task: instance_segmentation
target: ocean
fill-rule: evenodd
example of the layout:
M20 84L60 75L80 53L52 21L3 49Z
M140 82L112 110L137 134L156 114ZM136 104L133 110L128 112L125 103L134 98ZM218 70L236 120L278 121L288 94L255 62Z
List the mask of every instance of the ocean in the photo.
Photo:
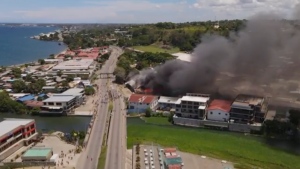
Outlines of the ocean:
M58 42L52 42L36 40L29 37L37 35L41 33L47 33L59 29L54 27L16 27L0 26L0 66L6 66L25 63L35 61L39 59L46 58L51 54L56 54L66 49L66 45L58 45Z

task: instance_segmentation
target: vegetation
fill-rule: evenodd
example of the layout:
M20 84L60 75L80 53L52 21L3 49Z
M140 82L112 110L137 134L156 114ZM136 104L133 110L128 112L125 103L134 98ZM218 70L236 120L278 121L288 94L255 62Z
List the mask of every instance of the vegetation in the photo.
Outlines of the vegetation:
M96 168L101 169L105 169L106 154L107 152L107 146L102 146L101 148L101 152L100 156L98 160L98 167Z
M159 52L162 53L175 53L180 51L180 49L176 47L168 47L162 48L158 45L150 45L146 46L133 46L134 49L146 52L159 53Z
M174 59L175 57L167 53L152 53L148 52L142 53L130 51L128 51L123 54L120 57L117 63L117 67L114 72L116 76L116 82L119 83L123 83L130 72L135 71L141 70L149 67L150 66L155 66L163 63L167 61L168 60Z
M151 117L152 111L150 108L147 108L145 112L145 117Z
M43 59L39 59L38 62L40 65L44 65L45 64L45 60Z
M143 123L137 118L130 118L128 121L128 126L127 130L128 134L128 140L127 145L131 148L134 144L146 142L154 142L164 146L174 146L179 148L179 150L196 154L201 154L230 161L239 163L242 166L255 166L263 168L268 168L277 169L288 168L292 169L296 168L300 168L299 156L275 149L265 144L258 138L254 138L253 136L234 133L222 132L203 129L188 128L173 126L160 126Z
M58 35L60 34L57 32L53 33L55 34L50 34L49 36L43 35L45 36L40 36L40 40L51 41L58 41L59 39Z
M168 120L168 118L166 117L146 117L148 118L143 118L143 121L144 119L146 123L160 125L172 125Z
M22 73L22 70L19 68L12 68L11 71L12 75L16 78L20 78Z
M95 94L95 89L92 87L85 87L85 94L87 95L91 95Z
M15 101L11 99L10 98L8 94L9 93L4 92L0 92L0 112L3 113L18 113L22 114L27 112L26 107L22 104Z
M103 55L98 58L98 62L100 63L104 63L105 61L109 59L110 55L110 53L107 53Z

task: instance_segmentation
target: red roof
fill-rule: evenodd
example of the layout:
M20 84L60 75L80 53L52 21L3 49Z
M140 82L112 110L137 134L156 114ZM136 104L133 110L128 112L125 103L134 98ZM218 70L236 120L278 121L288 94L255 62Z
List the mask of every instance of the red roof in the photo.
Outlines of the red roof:
M168 165L168 169L181 169L181 165L179 164L175 164L171 165Z
M216 109L221 110L227 112L229 112L231 108L231 102L226 100L219 100L217 99L212 101L207 109L208 110L214 110Z
M129 99L129 102L135 102L146 103L150 103L156 99L157 99L157 96L149 95L136 94L132 94Z
M176 148L165 148L164 151L166 153L172 153L176 152Z

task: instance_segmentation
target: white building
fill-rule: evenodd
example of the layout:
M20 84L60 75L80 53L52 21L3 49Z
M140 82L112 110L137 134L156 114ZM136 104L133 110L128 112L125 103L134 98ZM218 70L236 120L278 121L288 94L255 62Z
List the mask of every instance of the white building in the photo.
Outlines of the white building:
M209 95L197 94L189 93L185 96L184 96L177 101L176 104L176 116L180 117L191 118L199 119L203 119L205 114L205 110L207 106L207 102L210 100Z
M176 104L179 99L178 97L170 97L160 96L158 102L158 109L160 110L164 110L171 111L169 110L174 109L175 111L176 107Z
M72 112L76 104L76 97L72 95L61 95L57 94L59 95L54 95L45 100L43 100L43 105L41 108L41 114L66 114Z
M231 107L231 103L230 101L222 100L213 100L208 107L206 112L207 114L207 120L218 121L222 121L227 122L229 120L230 114L229 114Z
M135 94L133 94L129 97L128 102L129 102L128 107L128 112L131 113L143 113L147 110L146 109L150 108L151 110L155 110L157 106L158 102L158 98L157 96L149 95Z
M45 63L58 63L63 61L63 59L44 59Z
M6 158L24 146L27 146L32 143L32 140L36 138L38 134L36 129L35 120L33 119L6 119L0 123L0 161L4 160Z
M90 74L91 75L95 68L93 59L74 59L76 60L71 60L62 62L53 67L51 71L49 71L49 74L56 75L58 74L56 73L60 71L63 73L61 74L69 75L67 74L82 75L86 75L88 78Z

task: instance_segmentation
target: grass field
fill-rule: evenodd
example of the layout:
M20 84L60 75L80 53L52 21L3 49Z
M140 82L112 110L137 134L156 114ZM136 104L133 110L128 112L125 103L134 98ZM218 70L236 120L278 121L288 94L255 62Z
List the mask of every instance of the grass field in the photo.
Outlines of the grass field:
M154 125L146 123L138 118L130 118L128 121L127 135L128 134L127 146L131 148L133 144L154 142L163 146L176 146L179 150L196 154L204 155L220 159L224 159L239 164L235 167L242 168L253 168L249 166L257 166L265 169L279 169L288 168L293 169L300 168L300 160L299 156L282 151L269 146L258 138L252 136L222 131L218 131L203 129L185 128L185 127ZM151 118L151 122L155 118Z
M163 49L158 46L154 45L150 45L148 46L135 46L133 47L134 49L146 52L150 52L157 53L157 52L170 53L170 54L179 52L180 51L179 48L172 48L168 50L169 49Z
M105 169L106 154L107 146L102 146L101 151L100 158L99 156L98 163L98 167L96 168L101 169Z
M168 117L143 117L143 120L147 123L161 125L173 125L169 122L168 121Z

